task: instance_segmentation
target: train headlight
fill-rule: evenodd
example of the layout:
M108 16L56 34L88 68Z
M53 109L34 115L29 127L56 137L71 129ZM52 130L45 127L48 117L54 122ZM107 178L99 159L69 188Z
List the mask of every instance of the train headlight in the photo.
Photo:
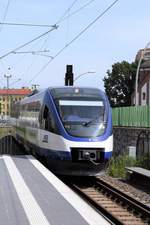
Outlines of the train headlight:
M75 90L76 95L77 94L79 93L79 89L77 87Z

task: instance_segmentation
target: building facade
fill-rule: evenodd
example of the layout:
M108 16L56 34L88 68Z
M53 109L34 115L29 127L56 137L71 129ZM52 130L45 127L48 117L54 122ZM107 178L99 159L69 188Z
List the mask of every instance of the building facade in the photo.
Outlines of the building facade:
M145 62L145 64L143 64L140 70L139 85L139 105L150 105L150 60L148 63L147 61L147 66Z
M32 92L31 91L31 90L27 88L22 88L20 89L0 89L0 113L1 117L5 116L6 115L10 115L11 109L11 105L16 102L21 100L21 99L25 97Z
M138 105L150 105L150 49L147 49L144 55L144 59L140 66L139 74L138 87ZM137 64L141 56L141 52L145 49L140 49L142 50L139 50L136 56L135 62L136 60ZM132 98L132 105L136 104L135 103L135 94L134 92L131 98Z

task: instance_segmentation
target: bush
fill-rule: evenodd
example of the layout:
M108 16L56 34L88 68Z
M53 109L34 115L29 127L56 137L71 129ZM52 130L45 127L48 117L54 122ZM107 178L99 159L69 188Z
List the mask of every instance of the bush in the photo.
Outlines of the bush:
M126 172L125 167L135 166L136 164L136 160L134 158L130 157L127 155L122 155L117 157L112 157L112 158L109 163L108 172L107 170L108 174L109 175L114 177L118 177L125 178L126 176Z

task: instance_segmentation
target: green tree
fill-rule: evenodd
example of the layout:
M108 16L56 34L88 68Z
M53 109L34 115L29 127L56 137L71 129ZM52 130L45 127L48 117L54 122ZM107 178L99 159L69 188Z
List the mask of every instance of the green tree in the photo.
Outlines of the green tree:
M131 104L131 94L133 93L134 89L135 80L136 70L137 66L136 63L131 63L131 64L125 61L120 62L122 63L118 62L112 65L112 71L108 70L106 75L103 80L104 82L105 91L109 99L111 106L113 107L130 106Z

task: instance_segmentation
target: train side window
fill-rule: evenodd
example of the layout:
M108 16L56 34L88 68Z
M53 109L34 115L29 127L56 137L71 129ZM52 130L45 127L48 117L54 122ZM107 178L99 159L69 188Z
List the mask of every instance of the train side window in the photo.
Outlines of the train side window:
M44 121L43 122L43 127L46 131L47 130L51 132L54 132L55 128L54 123L54 121L52 117L51 113L48 108L49 107L45 106L43 117Z

